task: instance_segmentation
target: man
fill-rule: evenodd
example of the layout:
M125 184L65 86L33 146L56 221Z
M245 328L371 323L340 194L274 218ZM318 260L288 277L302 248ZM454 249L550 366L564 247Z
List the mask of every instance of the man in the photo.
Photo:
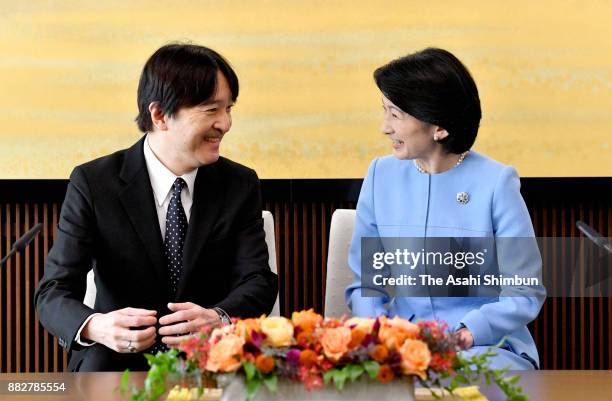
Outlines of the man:
M138 127L146 135L130 148L79 166L72 173L60 217L56 239L45 264L45 271L35 295L36 306L42 323L70 353L69 368L73 371L146 370L147 366L143 351L154 352L176 346L185 336L197 331L203 326L228 321L230 316L258 316L271 310L277 294L277 276L270 271L262 219L259 183L256 172L219 156L220 142L231 126L231 110L237 98L239 88L237 76L225 59L213 50L197 45L173 44L158 49L145 64L138 88ZM94 310L82 304L86 286L86 275L94 268L97 292Z

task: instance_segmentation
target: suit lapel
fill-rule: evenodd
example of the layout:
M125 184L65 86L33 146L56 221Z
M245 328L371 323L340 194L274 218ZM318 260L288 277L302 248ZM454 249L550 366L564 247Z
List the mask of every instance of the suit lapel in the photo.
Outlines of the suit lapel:
M183 250L183 267L176 295L178 301L185 289L187 280L193 270L200 261L198 258L202 248L207 241L211 234L211 231L217 219L222 206L224 194L219 175L219 162L214 164L203 166L199 168L194 185L193 201L186 238Z
M126 184L119 196L121 202L133 227L139 236L153 267L153 273L157 275L161 288L168 290L168 280L163 253L163 246L157 213L154 203L154 198L143 152L144 137L128 150L119 176Z

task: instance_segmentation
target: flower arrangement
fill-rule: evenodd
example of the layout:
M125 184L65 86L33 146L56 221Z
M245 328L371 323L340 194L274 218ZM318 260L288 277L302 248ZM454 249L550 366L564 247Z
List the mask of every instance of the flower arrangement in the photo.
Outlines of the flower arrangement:
M518 376L505 378L506 370L491 370L486 359L496 354L492 351L469 358L461 356L462 345L458 337L449 331L445 323L437 321L422 321L415 323L396 317L333 319L325 318L311 310L292 313L291 319L280 317L265 317L233 320L233 324L222 327L207 327L181 344L180 348L156 355L145 355L151 365L143 390L132 389L132 401L157 400L166 390L166 375L197 378L191 387L207 387L204 383L212 383L221 376L237 372L244 373L248 400L252 399L263 385L272 393L277 389L278 380L300 381L307 390L315 390L332 383L341 391L347 383L364 376L382 383L416 378L424 387L443 389L452 392L460 386L480 382L484 376L487 383L495 382L510 400L528 400L518 384ZM122 391L128 391L128 371L125 372L121 386Z

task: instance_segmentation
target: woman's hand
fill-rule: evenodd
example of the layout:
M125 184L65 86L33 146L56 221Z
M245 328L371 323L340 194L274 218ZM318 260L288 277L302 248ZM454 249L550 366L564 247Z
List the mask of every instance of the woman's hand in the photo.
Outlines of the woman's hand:
M470 330L465 327L463 327L457 331L455 333L458 338L458 341L461 347L466 350L470 348L474 345L474 339L472 334Z

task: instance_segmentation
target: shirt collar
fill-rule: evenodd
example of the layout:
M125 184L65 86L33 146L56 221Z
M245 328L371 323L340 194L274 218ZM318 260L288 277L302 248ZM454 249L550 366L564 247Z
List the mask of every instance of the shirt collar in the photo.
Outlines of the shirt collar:
M175 181L178 177L165 166L161 162L153 152L149 144L148 135L146 136L144 147L144 156L156 202L160 207L163 204ZM197 168L181 176L186 181L189 196L193 197L194 184L198 169Z

